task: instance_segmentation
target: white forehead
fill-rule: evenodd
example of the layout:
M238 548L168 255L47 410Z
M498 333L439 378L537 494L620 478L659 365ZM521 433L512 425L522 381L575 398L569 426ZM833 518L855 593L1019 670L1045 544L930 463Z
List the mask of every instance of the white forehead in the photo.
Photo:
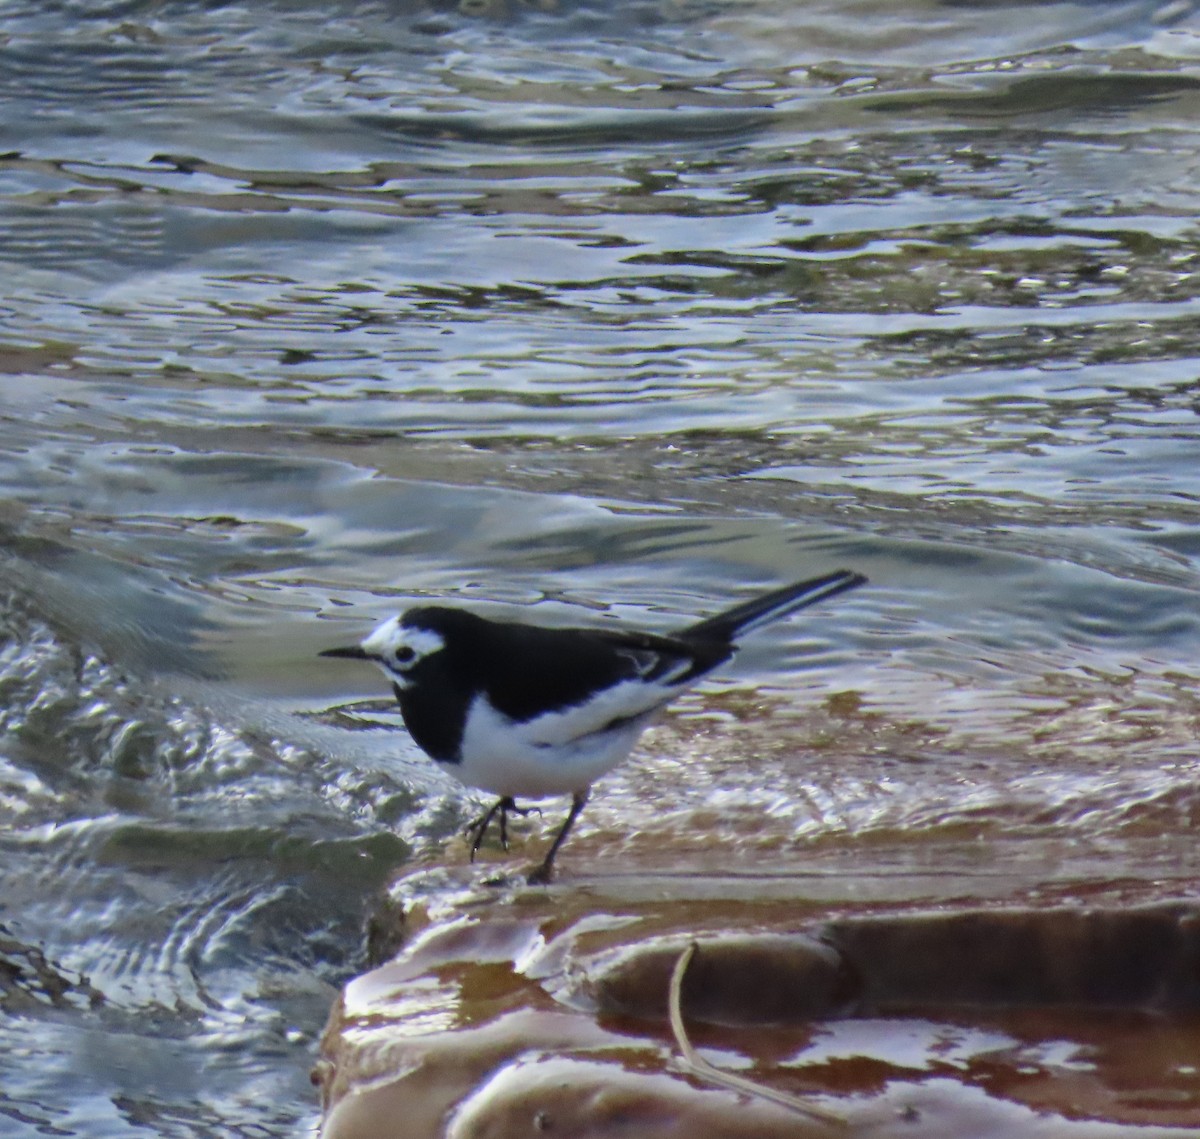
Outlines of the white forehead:
M397 648L406 647L411 648L417 658L425 657L441 649L444 645L444 640L440 634L431 630L403 626L400 614L381 622L362 642L363 649L374 656L383 657L394 653Z

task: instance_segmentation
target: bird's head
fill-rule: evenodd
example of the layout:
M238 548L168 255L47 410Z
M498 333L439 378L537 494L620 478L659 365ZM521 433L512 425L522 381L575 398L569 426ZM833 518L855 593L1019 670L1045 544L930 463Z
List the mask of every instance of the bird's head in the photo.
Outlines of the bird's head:
M324 650L319 655L325 657L368 660L376 664L394 685L403 690L413 683L413 673L423 662L444 648L445 640L439 632L410 621L409 615L399 614L382 622L358 645Z

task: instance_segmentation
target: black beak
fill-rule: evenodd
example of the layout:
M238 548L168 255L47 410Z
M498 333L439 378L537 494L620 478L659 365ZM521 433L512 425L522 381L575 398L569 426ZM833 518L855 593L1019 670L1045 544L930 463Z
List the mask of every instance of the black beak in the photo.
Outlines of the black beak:
M322 657L368 660L376 659L359 645L345 647L333 648L321 651L317 654Z

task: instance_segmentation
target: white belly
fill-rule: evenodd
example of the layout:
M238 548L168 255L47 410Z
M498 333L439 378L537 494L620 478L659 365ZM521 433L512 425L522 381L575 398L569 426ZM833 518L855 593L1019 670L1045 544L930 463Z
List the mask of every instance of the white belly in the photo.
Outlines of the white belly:
M477 697L470 707L461 744L461 762L440 765L465 784L502 796L537 798L585 791L595 780L625 759L658 708L651 709L613 728L594 731L574 738L564 738L561 720L544 717L519 724L497 713L483 697Z

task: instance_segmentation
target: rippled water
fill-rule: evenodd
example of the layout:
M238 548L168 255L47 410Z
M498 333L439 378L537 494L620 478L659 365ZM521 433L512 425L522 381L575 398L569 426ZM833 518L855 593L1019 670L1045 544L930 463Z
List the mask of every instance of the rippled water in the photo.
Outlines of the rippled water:
M415 596L536 608L547 621L627 619L665 628L751 588L846 564L871 575L872 588L754 639L730 683L686 704L629 767L600 786L581 852L727 833L748 859L801 836L795 854L867 832L905 841L969 824L974 833L1062 842L1129 875L1186 871L1194 818L1200 528L1200 14L1193 3L699 3L215 4L127 1L5 5L0 83L0 466L3 911L0 915L0 1110L6 1135L293 1135L316 1118L306 1073L332 992L361 963L361 925L376 887L411 857L437 857L472 805L395 736L361 728L395 720L371 677L313 657Z

